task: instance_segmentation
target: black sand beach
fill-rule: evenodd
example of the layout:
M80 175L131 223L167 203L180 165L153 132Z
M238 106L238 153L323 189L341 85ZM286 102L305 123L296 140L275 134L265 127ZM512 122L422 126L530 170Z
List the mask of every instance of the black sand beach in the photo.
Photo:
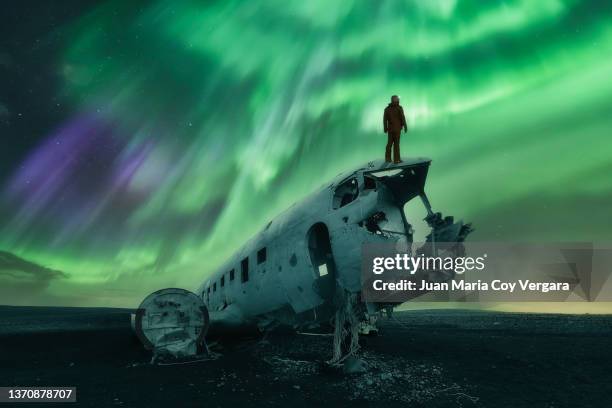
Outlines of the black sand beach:
M0 311L0 386L77 386L77 406L175 407L192 406L310 406L537 407L606 407L612 404L612 316L519 314L465 311L418 311L397 313L394 319L383 321L380 336L362 338L360 355L369 367L365 374L344 375L326 370L322 362L331 356L331 337L274 332L264 337L213 344L212 349L220 355L217 359L187 364L155 366L149 364L150 356L132 334L129 325L129 309L12 307L1 306Z

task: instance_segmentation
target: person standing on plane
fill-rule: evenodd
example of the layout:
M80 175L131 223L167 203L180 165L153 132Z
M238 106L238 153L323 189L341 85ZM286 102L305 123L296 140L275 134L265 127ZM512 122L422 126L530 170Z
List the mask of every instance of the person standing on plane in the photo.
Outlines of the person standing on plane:
M407 124L402 106L400 104L400 98L396 95L391 96L391 103L384 109L383 122L384 132L387 133L388 137L385 154L385 162L391 162L391 150L393 146L393 163L401 163L402 161L400 157L400 136L402 128L407 132Z

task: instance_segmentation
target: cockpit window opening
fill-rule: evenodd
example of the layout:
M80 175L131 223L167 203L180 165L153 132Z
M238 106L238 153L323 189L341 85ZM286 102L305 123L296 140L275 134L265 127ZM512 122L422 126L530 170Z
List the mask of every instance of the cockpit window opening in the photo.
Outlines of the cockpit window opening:
M358 186L357 179L353 177L343 182L337 186L334 192L333 201L333 208L336 209L340 208L354 201L358 197L359 191Z
M369 190L376 189L376 182L373 178L368 176L364 176L364 190Z

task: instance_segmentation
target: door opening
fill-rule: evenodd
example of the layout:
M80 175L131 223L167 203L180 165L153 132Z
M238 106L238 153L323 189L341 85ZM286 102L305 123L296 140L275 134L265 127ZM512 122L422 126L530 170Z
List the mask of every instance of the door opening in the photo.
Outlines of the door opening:
M317 223L310 228L307 239L311 263L313 267L316 277L315 284L315 288L321 297L325 299L330 299L334 296L336 274L329 233L327 226L323 223Z

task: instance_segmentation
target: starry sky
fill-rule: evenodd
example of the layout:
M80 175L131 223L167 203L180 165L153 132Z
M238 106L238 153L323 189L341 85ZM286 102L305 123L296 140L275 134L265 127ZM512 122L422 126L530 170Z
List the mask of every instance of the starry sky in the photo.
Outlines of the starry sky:
M151 291L172 285L191 289L274 216L340 172L383 156L382 112L391 94L400 94L411 132L402 136L402 154L433 158L427 189L434 209L474 223L473 241L612 241L612 146L612 3L603 1L551 0L413 0L288 2L277 0L243 1L66 1L58 2L23 2L4 12L0 20L0 304L104 306L135 306ZM422 207L406 208L415 227L421 227Z

